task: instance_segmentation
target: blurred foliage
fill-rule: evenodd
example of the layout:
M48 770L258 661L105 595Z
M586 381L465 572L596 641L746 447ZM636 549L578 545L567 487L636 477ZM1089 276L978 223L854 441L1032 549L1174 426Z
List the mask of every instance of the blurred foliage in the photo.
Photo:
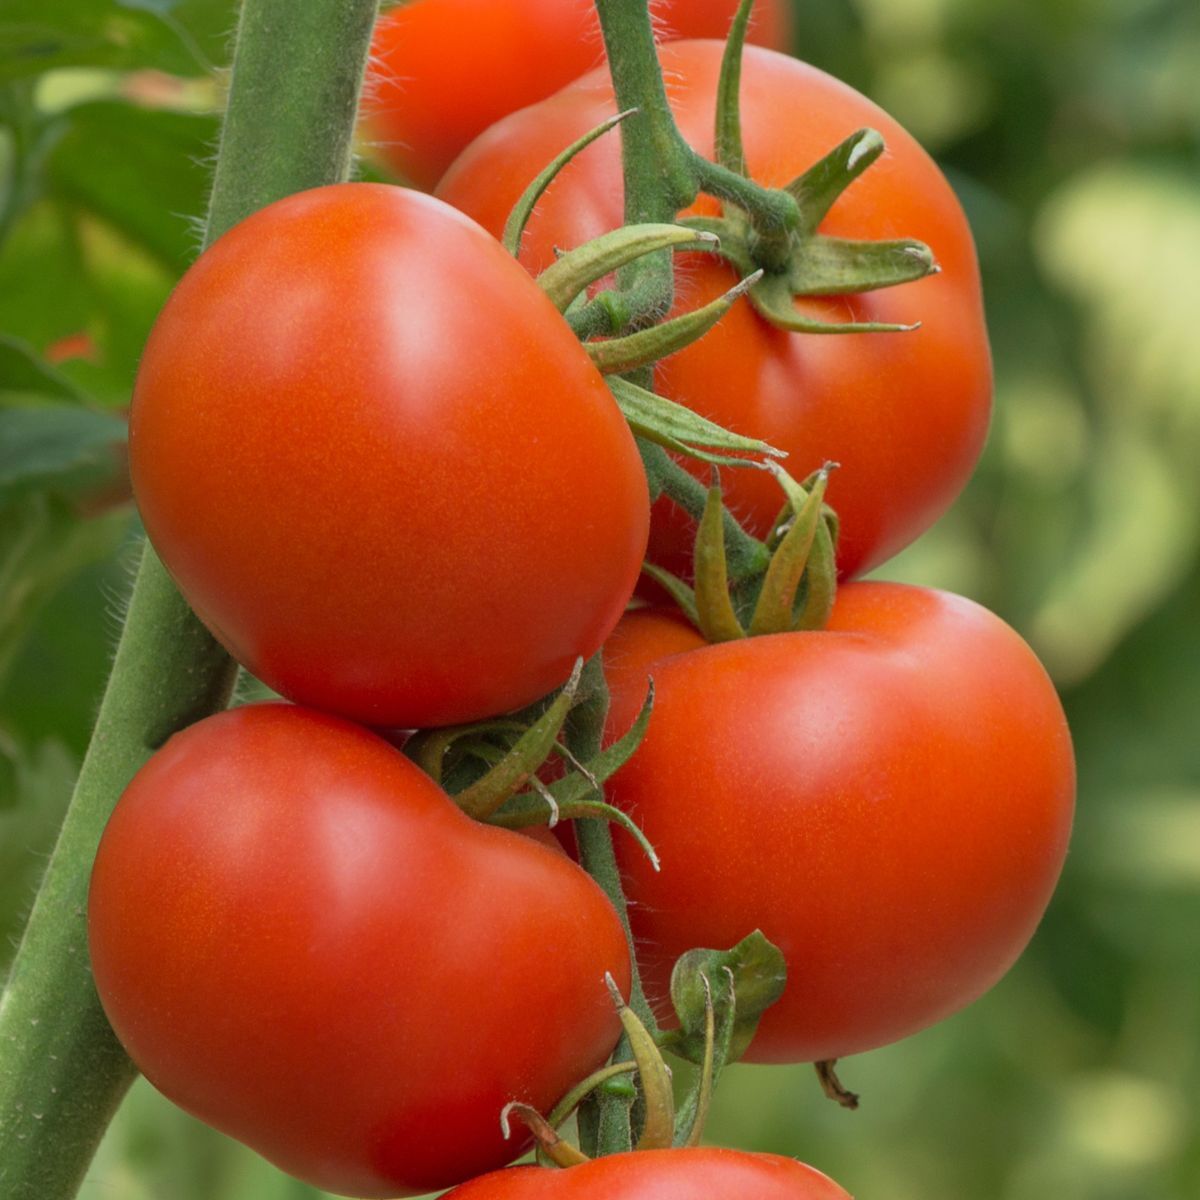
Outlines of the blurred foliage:
M1200 9L1185 0L829 0L796 6L796 52L874 97L918 135L946 169L969 211L979 244L996 362L997 406L990 446L972 486L941 524L880 574L956 589L990 605L1030 639L1062 688L1080 756L1078 833L1061 888L1030 952L986 1000L921 1036L842 1064L843 1080L865 1097L856 1115L825 1102L807 1068L734 1068L723 1079L709 1131L714 1141L799 1155L830 1172L863 1200L1188 1200L1200 1194L1200 729L1200 339L1200 89ZM138 354L154 315L195 249L220 96L219 65L233 17L229 0L7 0L0 13L0 963L6 962L85 745L119 622L132 534L120 430ZM88 1200L290 1200L317 1195L167 1104L142 1082L121 1110L83 1191Z

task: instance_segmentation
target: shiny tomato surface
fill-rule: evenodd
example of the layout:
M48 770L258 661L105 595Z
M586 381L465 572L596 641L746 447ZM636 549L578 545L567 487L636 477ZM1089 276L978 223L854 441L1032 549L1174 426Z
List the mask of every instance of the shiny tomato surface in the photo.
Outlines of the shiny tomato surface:
M662 859L657 875L626 833L615 833L640 963L651 999L665 1006L671 965L693 946L727 948L757 928L782 949L789 968L784 996L766 1012L747 1056L756 1062L816 1061L837 1058L895 1041L960 1009L992 986L1013 963L1037 927L1063 864L1073 811L1074 767L1069 733L1053 685L1028 647L1007 625L974 603L940 591L890 584L854 583L841 588L828 630L767 636L709 646L672 614L647 609L627 615L605 648L613 699L609 737L629 727L644 698L648 673L655 681L655 703L645 741L609 785L610 799L637 819Z
M869 293L796 302L805 312L828 321L921 323L908 333L805 334L781 332L741 301L700 341L660 363L656 373L657 390L739 433L757 436L788 452L787 469L801 480L828 460L839 462L827 495L842 520L838 562L843 576L860 574L890 557L930 526L960 492L981 452L991 411L991 366L973 241L963 211L943 174L912 137L866 97L810 65L752 46L745 55L741 94L746 156L751 175L765 185L783 186L856 130L872 126L885 137L887 152L839 197L820 227L822 233L852 239L918 238L930 245L942 271L918 281ZM611 84L597 71L550 98L497 124L468 148L440 184L438 194L496 232L530 180L562 149L615 111ZM523 244L522 260L535 272L552 262L556 248L571 248L622 223L623 195L619 137L602 137L564 170L537 206ZM712 154L714 108L722 46L715 41L666 44L660 53L672 107L683 136L701 153ZM780 490L767 473L744 470L723 475L729 506L761 536L783 506ZM735 283L734 271L713 257L693 254L679 257L677 310L696 308ZM692 526L667 499L655 505L650 557L682 574L689 570ZM696 211L716 211L707 200ZM707 467L691 466L707 479Z
M412 728L468 721L521 707L565 681L577 657L591 655L618 620L637 579L648 527L648 490L634 441L607 388L565 322L529 276L478 226L432 197L385 185L343 184L297 194L251 216L210 247L184 276L155 324L139 369L131 415L131 466L138 505L153 545L199 616L249 670L288 698L378 726Z
M790 1158L718 1148L697 1148L634 1152L603 1157L562 1171L522 1165L472 1180L451 1193L452 1200L715 1200L851 1200L849 1194L827 1177L811 1167Z
M275 703L231 710L176 734L141 770L123 795L103 836L91 884L88 919L93 972L105 1012L135 1063L161 1092L201 1119L250 1145L285 1170L333 1192L379 1197L438 1190L512 1160L524 1147L500 1134L499 1111L515 1098L545 1110L608 1055L620 1032L603 974L629 987L628 951L619 919L598 886L560 851L466 818L432 781L385 741L338 718Z
M363 104L367 138L384 161L405 180L425 189L432 188L459 152L486 128L508 114L544 98L604 61L603 42L593 0L410 0L383 13L376 28ZM724 38L738 5L737 0L652 0L651 11L660 38ZM788 48L790 25L787 0L757 0L749 35L751 40L782 51Z

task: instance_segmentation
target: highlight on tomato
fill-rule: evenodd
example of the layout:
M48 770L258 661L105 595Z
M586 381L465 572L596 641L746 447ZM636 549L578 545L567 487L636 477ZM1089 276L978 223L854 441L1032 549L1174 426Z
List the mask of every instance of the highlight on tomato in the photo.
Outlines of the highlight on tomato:
M153 545L196 613L245 667L286 697L377 726L412 728L469 721L519 708L565 682L577 657L590 657L616 623L635 585L647 538L648 488L633 437L598 371L550 300L496 241L463 215L433 198L384 184L340 184L294 195L256 212L207 249L176 287L152 331L137 377L129 431L136 501Z
M1033 935L1063 865L1072 818L1075 780L1070 736L1052 683L1026 643L1002 621L969 600L929 589L882 583L852 583L841 588L827 630L754 637L711 645L670 611L641 609L626 616L604 649L613 699L609 736L629 727L654 676L654 709L640 749L609 783L609 798L638 822L662 859L659 873L647 870L624 833L614 833L629 897L631 921L647 993L666 1018L670 971L677 957L693 946L727 947L757 928L784 953L788 974L782 998L765 1011L746 1058L763 1062L825 1061L884 1045L922 1029L973 1002L1004 975Z
M604 1156L561 1171L531 1166L514 1167L474 1179L451 1192L446 1200L707 1200L715 1196L727 1200L851 1200L849 1193L814 1168L787 1157L719 1148L684 1148L640 1151Z
M485 129L508 114L544 98L604 61L604 48L593 0L410 0L383 13L376 28L363 102L365 135L375 152L404 180L431 190L460 151ZM737 0L652 0L651 11L660 38L725 37L737 7ZM790 21L787 0L757 0L750 31L751 40L783 51L789 47Z
M91 881L88 915L91 958L98 993L117 1036L152 1084L187 1111L247 1144L291 1174L334 1192L379 1197L434 1191L503 1165L526 1147L500 1133L499 1113L513 1099L546 1108L606 1059L621 1029L604 983L607 971L627 990L630 976L626 940L617 915L596 883L556 848L468 819L428 777L381 738L338 718L282 703L232 709L175 734L138 773L121 798L103 836Z
M740 92L742 136L749 174L761 184L783 187L855 132L870 127L882 134L886 152L834 201L817 232L848 240L917 239L929 246L941 271L909 282L856 294L806 296L793 302L797 315L827 322L920 325L906 332L805 333L783 330L740 301L708 335L657 365L655 390L738 433L759 437L788 453L787 469L800 480L829 460L841 463L827 497L840 516L839 565L843 577L858 575L894 555L933 523L958 495L978 459L987 431L992 393L991 366L974 245L963 210L941 171L912 137L873 102L815 67L753 45L745 50ZM616 111L606 72L595 71L542 102L501 120L467 148L440 183L437 194L496 233L522 190L555 155ZM619 139L604 136L580 153L547 189L527 227L520 258L535 273L553 261L555 249L575 246L622 222L623 186ZM713 41L684 41L659 48L668 94L682 136L699 152L711 157L722 45ZM734 268L710 253L678 255L676 312L697 308L727 290L738 278ZM737 471L727 479L727 502L752 533L765 536L780 507L778 488L765 472ZM650 558L680 575L688 571L694 527L668 499L659 499L653 510ZM703 197L693 215L715 215L716 203Z

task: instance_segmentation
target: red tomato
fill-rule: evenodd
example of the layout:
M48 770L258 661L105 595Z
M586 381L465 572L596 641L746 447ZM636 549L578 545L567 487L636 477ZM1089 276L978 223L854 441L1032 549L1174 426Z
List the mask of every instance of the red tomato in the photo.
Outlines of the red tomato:
M712 1200L713 1196L725 1200L851 1200L848 1193L823 1174L796 1160L779 1156L713 1148L696 1148L633 1152L608 1156L560 1171L524 1165L473 1179L450 1194L453 1200Z
M644 698L647 668L655 680L655 705L644 742L610 784L610 799L636 818L662 858L661 874L651 872L627 835L616 834L648 994L662 1002L675 958L693 946L728 948L757 927L785 953L789 974L783 998L766 1012L747 1057L774 1062L835 1059L900 1039L962 1008L999 980L1028 942L1048 902L1066 851L1073 806L1074 770L1069 734L1053 686L1027 645L1000 620L968 600L929 589L861 582L842 587L828 630L760 637L688 650L686 630L669 615L639 612L625 618L606 646L613 697L611 735L627 729Z
M481 132L508 114L544 98L604 61L603 41L592 0L412 0L383 14L376 28L364 98L365 129L383 159L404 178L422 188L431 189L460 151ZM661 37L725 37L739 0L654 0L651 10ZM789 46L788 0L757 0L749 39L783 51Z
M942 173L909 134L866 98L811 66L765 50L747 48L741 94L747 160L754 178L767 185L784 185L861 126L880 130L889 149L835 204L820 229L833 236L873 239L915 237L930 244L943 271L919 281L855 296L806 300L801 307L830 321L923 322L915 333L837 335L790 334L771 326L742 301L703 339L660 364L656 389L719 423L789 451L788 470L800 479L829 459L840 463L827 493L843 522L838 552L842 575L855 575L887 559L928 527L950 505L972 471L985 439L991 396L990 359L973 244L963 212ZM611 87L603 73L594 73L549 99L496 125L466 150L439 186L438 194L496 232L525 186L560 150L614 111ZM605 136L584 152L553 183L536 210L523 245L522 260L535 272L552 262L555 247L570 248L622 223L623 198L619 138ZM660 53L674 112L684 137L698 150L711 155L714 103L722 47L713 41L664 45ZM730 507L762 536L781 508L780 490L767 473L743 470L723 476ZM691 255L681 258L677 310L698 307L733 285L734 273L714 257ZM691 527L665 499L655 506L650 557L683 573L690 563Z
M524 1148L501 1137L498 1114L514 1098L544 1109L605 1059L620 1031L603 979L607 969L627 988L629 956L617 916L596 884L562 854L526 838L470 821L414 764L366 730L314 711L279 704L233 709L180 732L142 768L121 799L101 841L88 900L90 945L97 990L118 1037L150 1081L183 1108L248 1144L289 1172L335 1192L381 1197L440 1189L504 1164Z
M130 438L134 489L151 541L200 617L250 671L289 698L373 724L412 728L468 721L520 707L565 681L576 658L592 654L617 621L637 580L649 520L646 482L633 438L600 376L552 304L495 241L462 215L430 197L386 185L344 184L303 193L266 207L217 241L186 274L160 316L144 353L133 400Z

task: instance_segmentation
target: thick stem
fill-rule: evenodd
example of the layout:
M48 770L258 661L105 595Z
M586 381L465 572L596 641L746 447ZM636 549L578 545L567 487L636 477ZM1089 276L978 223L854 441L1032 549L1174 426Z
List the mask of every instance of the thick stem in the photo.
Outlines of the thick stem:
M85 911L90 867L103 826L123 787L152 751L174 731L227 704L235 667L184 603L152 549L145 549L113 669L66 819L30 916L0 1004L0 1193L8 1200L61 1200L75 1194L105 1128L136 1072L107 1025L88 970ZM250 212L293 191L345 179L349 170L354 119L377 0L245 0L236 41L232 82L205 239L208 243Z
M603 33L618 110L639 110L621 126L626 223L668 222L695 200L699 188L690 150L678 131L666 97L646 0L595 0ZM673 265L670 253L652 254L624 268L618 275L619 288L629 299L635 325L650 324L669 313L674 295Z

